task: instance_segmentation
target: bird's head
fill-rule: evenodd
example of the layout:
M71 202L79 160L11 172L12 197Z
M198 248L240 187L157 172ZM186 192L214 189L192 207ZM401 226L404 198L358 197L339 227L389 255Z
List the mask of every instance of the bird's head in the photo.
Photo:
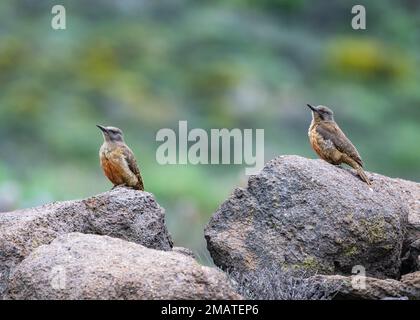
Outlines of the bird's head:
M333 111L327 107L325 106L320 105L315 107L309 104L306 105L311 109L314 121L333 121Z
M123 137L123 133L121 129L114 127L110 126L106 127L105 126L97 125L98 128L102 131L103 135L105 141L110 142L122 142L124 141Z

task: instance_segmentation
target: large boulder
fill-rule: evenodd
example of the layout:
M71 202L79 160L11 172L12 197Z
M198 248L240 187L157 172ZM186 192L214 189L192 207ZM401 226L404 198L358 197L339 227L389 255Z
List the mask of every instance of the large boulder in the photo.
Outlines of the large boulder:
M57 238L51 244L40 246L19 264L11 277L5 299L12 299L241 299L239 295L234 292L225 274L217 269L199 265L192 257L180 252L149 249L139 244L105 236L71 233Z
M245 273L273 268L292 269L301 269L320 274L352 274L353 267L359 265L364 267L368 276L380 278L398 278L400 274L401 257L410 208L407 201L408 194L402 194L402 182L373 173L366 173L374 181L371 188L356 176L353 170L338 167L321 160L312 160L296 156L280 156L269 162L259 174L250 177L246 188L236 188L228 200L224 202L213 216L205 229L207 246L216 265L224 269Z
M150 248L164 250L170 250L172 246L172 241L164 223L164 211L156 202L151 194L126 188L116 188L111 191L83 200L75 201L58 202L35 208L5 213L0 213L0 298L7 285L7 281L10 271L38 246L49 243L60 235L73 232L78 232L102 235L107 235L138 243Z

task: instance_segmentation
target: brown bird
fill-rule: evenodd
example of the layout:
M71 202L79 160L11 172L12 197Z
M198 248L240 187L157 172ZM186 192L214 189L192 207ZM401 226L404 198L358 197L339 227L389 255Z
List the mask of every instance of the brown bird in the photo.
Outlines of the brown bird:
M106 177L114 184L114 188L117 186L124 186L139 190L144 190L143 181L133 153L129 147L124 143L123 133L120 129L113 127L106 127L99 125L96 126L103 132L104 142L100 149L99 155L100 157L100 163Z
M328 108L324 106L319 106L315 107L309 104L306 105L312 110L312 121L308 133L311 145L315 152L323 159L332 164L337 165L344 163L354 168L362 180L371 186L371 182L363 170L363 162L357 150L351 142L345 135L335 122L333 116L333 112Z

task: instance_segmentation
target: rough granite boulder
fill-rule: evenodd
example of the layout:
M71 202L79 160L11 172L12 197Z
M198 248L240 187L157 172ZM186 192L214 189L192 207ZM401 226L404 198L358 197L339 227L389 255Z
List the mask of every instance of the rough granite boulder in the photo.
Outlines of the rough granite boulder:
M165 251L150 249L138 244L106 236L91 235L76 233L71 233L57 238L51 244L38 247L26 258L19 265L12 274L5 299L186 299L241 299L239 295L234 292L225 274L217 269L199 265L194 259L185 254L173 251Z
M351 275L353 266L361 265L365 268L367 276L379 278L396 278L400 277L401 258L409 214L416 209L410 205L408 192L403 194L404 186L402 181L371 173L366 173L374 181L371 188L360 180L352 170L332 165L322 160L312 160L296 156L280 156L269 162L259 174L250 177L246 188L236 188L228 200L224 202L213 216L205 229L207 246L216 265L225 270L246 273L270 268L301 269L320 274L334 274ZM414 183L413 188L419 185Z
M416 272L410 274L404 275L400 281L392 279L378 279L367 277L364 280L360 278L337 275L317 275L307 279L316 283L328 284L329 286L339 288L338 292L335 294L334 299L339 300L368 300L393 299L420 300L420 272Z
M34 208L5 213L0 213L0 298L6 287L9 274L17 264L36 248L44 244L48 244L58 236L66 233L77 232L111 236L138 243L150 248L164 250L170 250L172 246L172 241L164 223L164 211L157 203L151 194L126 188L116 188L113 190L84 200L76 201L57 202Z

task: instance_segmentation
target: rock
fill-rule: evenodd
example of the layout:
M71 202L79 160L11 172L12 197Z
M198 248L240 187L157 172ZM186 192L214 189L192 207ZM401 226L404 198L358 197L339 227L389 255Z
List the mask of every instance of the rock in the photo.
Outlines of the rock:
M420 299L420 271L418 271L416 272L410 273L403 276L402 275L401 282L404 284L413 288L417 290L417 298Z
M360 264L364 267L368 276L379 278L398 278L400 273L401 256L408 216L410 210L401 191L401 187L396 187L394 179L376 174L368 173L373 182L372 189L360 180L352 170L334 166L322 160L312 160L296 156L281 156L269 162L259 174L250 177L246 188L236 188L228 200L224 202L213 216L205 229L207 246L216 265L225 270L233 270L245 273L271 268L302 269L321 274L336 274L350 275L353 267Z
M402 196L403 200L407 205L409 210L408 215L408 224L406 240L408 244L410 244L417 240L420 240L420 183L399 179L392 179L391 181L396 189L398 189Z
M405 300L407 299L416 300L420 299L420 271L403 277L401 281L399 281L392 279L377 279L369 277L364 278L365 280L361 278L341 276L342 275L319 275L311 277L308 280L318 283L328 284L339 288L339 290L333 298L337 300L349 299L376 300Z
M150 248L164 250L170 250L172 246L172 241L164 222L164 211L156 202L150 193L124 188L116 188L113 190L84 200L74 201L58 202L35 208L5 213L0 213L0 297L5 289L9 274L13 268L38 246L49 243L59 235L74 232L90 233L101 235L107 235L138 243Z
M71 233L57 237L51 244L40 246L19 264L11 277L5 299L241 299L232 289L225 274L217 269L199 265L194 259L178 252L149 249L139 244L105 236Z
M402 273L407 273L416 271L420 271L420 194L420 184L414 182L397 179L393 179L394 186L399 189L403 197L404 201L407 205L409 209L408 217L407 232L403 249L402 270L401 268Z

